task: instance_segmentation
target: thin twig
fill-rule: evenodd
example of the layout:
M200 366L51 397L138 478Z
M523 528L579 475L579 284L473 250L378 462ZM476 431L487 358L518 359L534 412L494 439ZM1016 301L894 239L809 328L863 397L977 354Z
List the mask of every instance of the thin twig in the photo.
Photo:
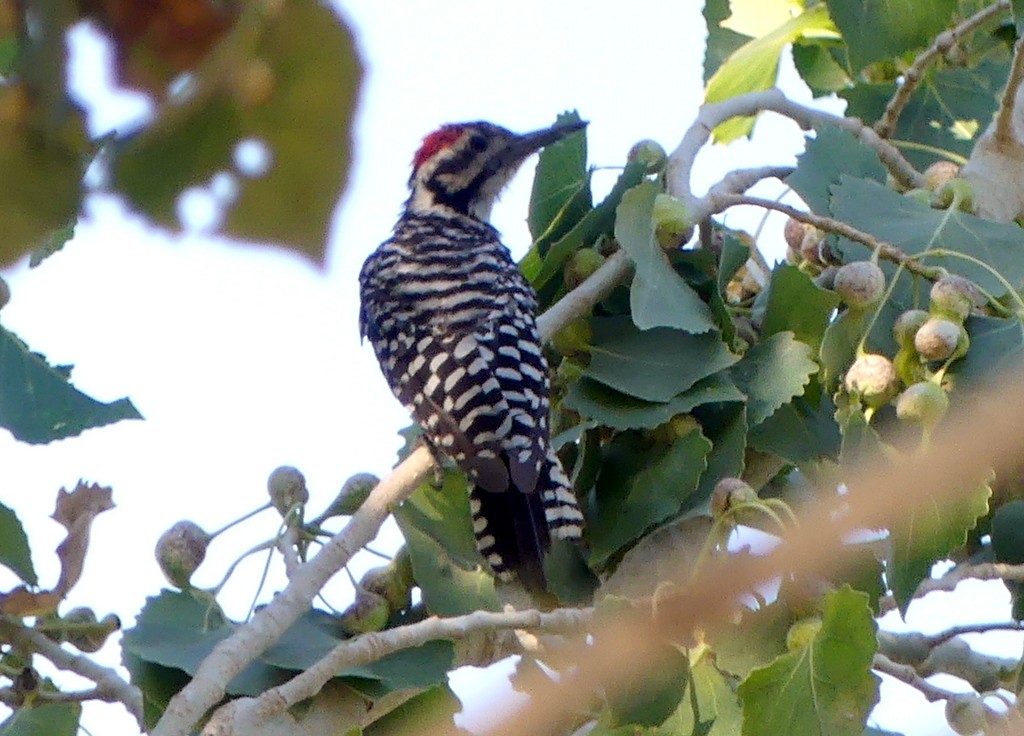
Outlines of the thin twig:
M872 668L903 682L921 692L928 701L933 702L947 699L956 694L952 691L946 690L927 681L911 666L894 662L884 655L876 653L873 659Z
M1015 42L1013 59L1008 80L1003 93L995 123L994 137L996 141L1005 144L1016 140L1013 122L1016 105L1017 94L1024 78L1024 37Z
M115 702L122 702L109 692L99 687L95 687L86 690L74 691L46 690L40 689L33 692L32 697L35 702L52 703L82 703L90 701ZM20 707L25 704L26 694L11 687L0 688L0 703L14 709Z
M244 732L244 726L250 717L256 722L273 717L296 704L316 695L325 683L347 669L379 660L392 653L420 646L430 641L463 639L478 632L519 629L556 633L579 632L591 622L593 609L570 609L542 612L535 610L496 612L478 611L462 616L445 619L432 617L417 623L362 635L343 642L313 665L284 684L266 691L258 697L236 705L231 716L236 732Z
M967 579L984 580L1000 580L1020 582L1024 582L1024 565L1012 565L996 563L981 563L972 565L959 565L944 575L938 578L930 578L923 581L916 590L914 597L923 597L929 593L937 591L953 591L959 583Z
M142 694L138 689L127 682L113 669L102 666L85 656L68 651L41 633L20 625L9 619L4 624L5 634L9 635L9 641L36 653L48 660L58 668L74 673L95 683L96 698L108 702L121 702L142 727L143 721L143 705Z
M888 103L883 114L873 127L874 131L883 139L891 136L906 105L922 79L928 66L956 45L965 36L973 32L988 21L1009 10L1011 0L1001 0L969 17L954 27L939 34L928 48L918 56L903 74L903 80Z
M857 242L878 253L879 257L897 264L901 264L909 271L934 279L939 272L933 267L925 266L916 259L912 258L900 249L850 225L837 219L810 214L788 205L776 201L742 195L727 194L715 197L714 202L720 211L732 206L741 205L755 206L773 210L786 214L799 221L812 225L820 230L840 235L852 241Z

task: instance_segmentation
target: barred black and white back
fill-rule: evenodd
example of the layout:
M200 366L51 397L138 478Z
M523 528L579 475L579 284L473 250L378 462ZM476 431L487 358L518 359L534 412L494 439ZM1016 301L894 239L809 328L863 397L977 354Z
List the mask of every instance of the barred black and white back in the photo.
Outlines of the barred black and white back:
M451 457L468 475L472 484L470 500L477 546L494 571L506 579L515 573L527 587L544 587L543 557L552 536L576 540L582 533L582 515L561 464L550 445L548 370L535 324L536 298L493 228L483 220L495 196L530 149L523 138L485 122L446 127L424 142L411 178L412 195L392 235L367 260L360 275L362 301L360 331L370 340L390 387L421 426L433 450Z

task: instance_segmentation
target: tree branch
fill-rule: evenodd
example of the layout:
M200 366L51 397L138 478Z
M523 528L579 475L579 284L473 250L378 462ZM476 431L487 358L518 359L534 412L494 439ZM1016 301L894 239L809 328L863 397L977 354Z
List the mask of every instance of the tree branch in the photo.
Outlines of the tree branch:
M12 642L44 657L60 669L74 673L95 683L94 698L108 702L121 702L143 727L143 704L142 695L140 691L120 677L114 669L105 667L82 655L68 651L42 633L20 625L9 619L3 624Z
M928 701L933 702L947 699L956 694L932 684L925 679L911 666L894 662L883 654L877 653L873 657L872 668L903 682L921 692Z
M717 211L721 211L729 207L739 205L751 205L784 213L797 220L812 225L820 230L837 234L867 247L873 252L877 252L879 257L904 266L907 270L929 278L936 278L938 273L937 269L927 266L912 258L900 249L851 226L844 222L833 218L824 217L804 212L793 207L776 201L742 195L728 194L714 196L713 201Z
M930 46L916 58L909 68L903 74L903 83L899 86L887 105L883 114L873 127L874 131L883 139L891 136L907 103L923 77L927 67L957 44L963 36L973 32L988 21L1007 11L1010 7L1010 0L1001 0L969 17L956 26L938 35Z
M579 632L591 621L594 609L558 609L547 613L535 610L496 612L478 611L467 615L445 619L434 617L409 625L362 635L346 641L336 647L319 661L284 684L266 691L257 697L236 702L230 713L230 733L246 733L248 726L273 717L296 704L316 695L328 681L349 668L376 661L395 652L420 646L433 640L458 640L479 632L513 629L527 629L556 633ZM211 723L211 729L217 733L227 725L220 718Z
M1000 104L995 122L994 139L1000 143L1008 143L1016 140L1016 136L1013 123L1016 106L1016 100L1019 89L1024 78L1024 37L1015 42L1013 59L1009 76Z
M804 129L833 125L851 133L875 151L894 178L908 188L923 187L924 179L893 145L879 137L874 130L857 119L839 116L805 107L788 99L779 89L773 89L741 95L720 102L703 104L696 120L685 133L683 139L669 157L666 172L667 186L669 193L684 200L692 210L696 210L696 199L690 187L690 175L697 154L708 141L714 128L733 117L754 115L763 111L773 111L793 120Z

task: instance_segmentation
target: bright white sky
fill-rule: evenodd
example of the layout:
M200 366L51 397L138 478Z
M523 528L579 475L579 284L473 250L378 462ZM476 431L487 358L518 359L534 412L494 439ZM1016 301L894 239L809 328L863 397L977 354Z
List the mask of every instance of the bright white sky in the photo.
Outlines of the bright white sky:
M355 171L336 215L327 268L323 272L278 249L240 247L200 236L173 238L152 231L113 201L92 201L72 243L37 270L18 267L5 272L13 293L2 322L55 363L75 363L75 385L104 401L128 395L147 419L86 432L83 436L40 447L24 446L0 431L0 500L15 508L28 529L44 586L55 582L59 570L52 552L64 534L49 518L58 487L72 487L79 478L113 486L117 509L98 518L83 579L67 604L98 606L97 614L117 613L129 627L145 596L156 594L164 583L152 556L153 542L174 520L190 518L211 531L265 502L265 477L276 466L291 463L305 472L311 492L310 513L319 513L349 475L365 470L382 475L392 466L406 416L386 388L369 348L358 343L356 275L363 260L388 233L404 199L409 160L423 135L444 122L485 118L520 131L548 125L563 110L576 108L587 121L591 164L619 166L635 140L654 137L670 151L678 142L700 104L704 25L698 2L655 0L598 6L582 0L449 0L442 4L344 0L344 14L354 28L367 70L357 122ZM700 191L737 166L792 163L801 146L801 133L788 122L767 118L759 124L754 141L702 154L695 188ZM137 97L100 92L105 58L85 30L72 77L74 89L103 103L92 108L92 133L127 128L144 110ZM276 533L277 518L271 511L214 542L196 583L212 585L240 552ZM530 242L524 222L533 163L529 163L498 206L493 221L519 256ZM915 734L947 733L940 711L918 698L878 711L879 724ZM96 736L134 736L139 731L119 706L90 705L83 723ZM230 616L244 617L264 560L260 556L244 566L225 598ZM327 599L339 608L347 604L347 581L340 580ZM1004 602L979 614L979 621L1005 616ZM810 94L787 82L791 94L806 103ZM598 174L597 189L608 186L615 173ZM110 645L101 654L113 665L119 653ZM273 570L268 590L281 586L280 570ZM0 571L0 591L14 583ZM753 230L757 220L730 219ZM470 691L466 677L456 687Z

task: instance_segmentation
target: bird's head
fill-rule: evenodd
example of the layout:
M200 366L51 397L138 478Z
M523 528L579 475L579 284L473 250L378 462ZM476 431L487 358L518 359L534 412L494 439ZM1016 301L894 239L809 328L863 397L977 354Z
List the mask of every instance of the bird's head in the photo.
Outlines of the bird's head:
M413 160L413 168L409 183L412 192L406 206L409 210L422 212L441 208L451 210L486 221L496 198L526 158L536 151L585 127L584 122L562 124L525 134L516 134L499 126L481 121L446 125L425 137Z

